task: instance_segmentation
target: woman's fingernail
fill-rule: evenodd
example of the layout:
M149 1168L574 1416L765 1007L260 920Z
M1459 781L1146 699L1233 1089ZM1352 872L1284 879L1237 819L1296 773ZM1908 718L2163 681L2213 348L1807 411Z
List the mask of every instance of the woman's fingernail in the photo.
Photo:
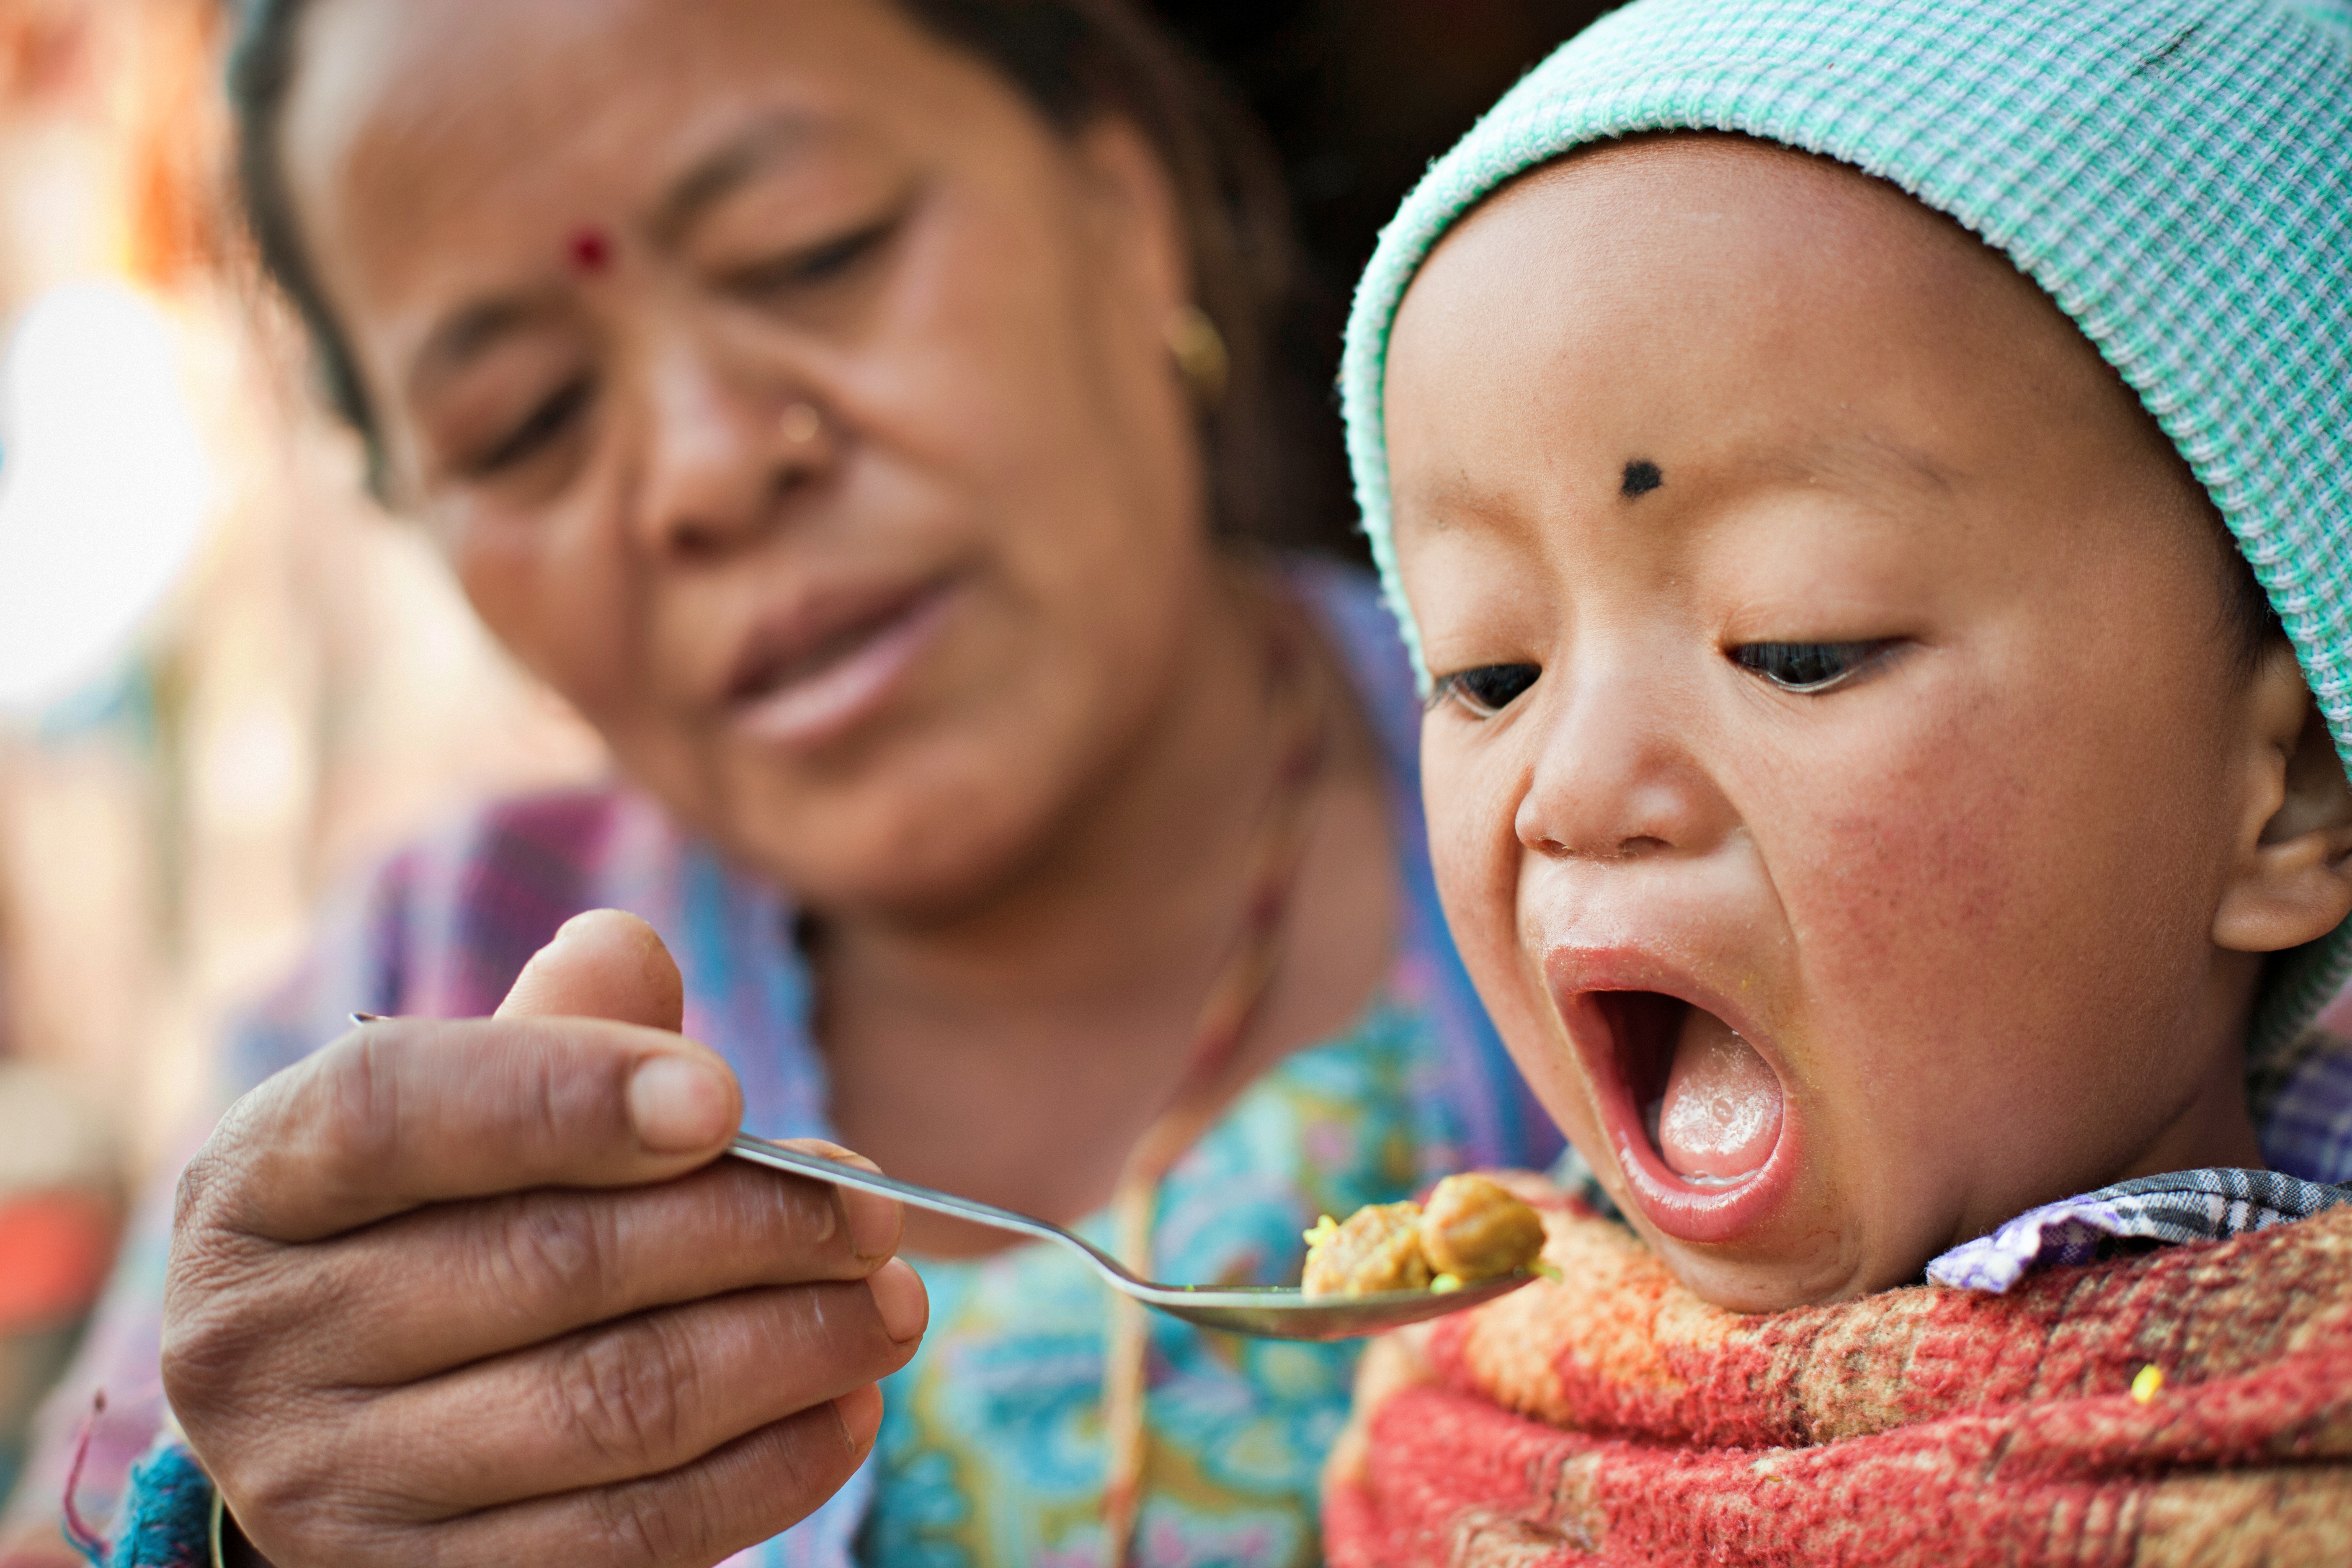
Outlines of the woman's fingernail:
M655 1056L642 1062L632 1076L628 1090L629 1118L638 1139L646 1150L661 1154L701 1151L723 1139L730 1131L733 1099L724 1079L714 1067L679 1056Z
M883 1413L883 1400L877 1386L870 1384L834 1400L836 1415L841 1423L848 1448L853 1454L864 1452L878 1430Z
M863 1260L887 1257L895 1252L902 1233L902 1215L898 1203L877 1194L845 1189L835 1189L845 1214L846 1226L855 1256Z
M894 1259L879 1268L866 1281L884 1327L895 1343L904 1344L919 1337L928 1326L928 1294L914 1269L902 1259Z

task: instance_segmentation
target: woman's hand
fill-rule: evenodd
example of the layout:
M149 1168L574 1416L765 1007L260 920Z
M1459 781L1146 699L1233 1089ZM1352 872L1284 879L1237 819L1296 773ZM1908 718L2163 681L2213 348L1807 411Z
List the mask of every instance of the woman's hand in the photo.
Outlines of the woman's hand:
M450 1023L386 1020L362 1028L268 1081L234 1108L182 1181L169 1272L162 1367L172 1405L247 1537L280 1568L316 1563L709 1563L792 1525L830 1497L865 1457L881 1417L877 1381L908 1360L928 1320L923 1287L894 1253L901 1223L897 1205L717 1158L740 1119L739 1086L718 1056L681 1037L678 973L650 927L604 912L574 920L531 962L495 1019Z

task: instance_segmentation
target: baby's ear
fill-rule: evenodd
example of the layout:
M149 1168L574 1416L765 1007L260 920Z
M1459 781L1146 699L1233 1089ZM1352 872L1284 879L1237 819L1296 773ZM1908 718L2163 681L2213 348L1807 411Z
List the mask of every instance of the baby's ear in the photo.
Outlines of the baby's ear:
M2288 644L2280 638L2266 651L2253 682L2252 714L2266 779L2255 793L2237 864L2214 918L2213 938L2223 949L2252 952L2284 951L2324 936L2352 913L2352 788L2326 721L2313 701Z

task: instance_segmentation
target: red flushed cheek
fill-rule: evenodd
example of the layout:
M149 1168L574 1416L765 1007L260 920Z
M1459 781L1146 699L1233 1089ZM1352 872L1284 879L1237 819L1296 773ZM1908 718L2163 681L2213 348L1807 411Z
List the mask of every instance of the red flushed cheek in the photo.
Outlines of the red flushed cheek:
M1873 788L1832 804L1809 834L1780 836L1771 871L1801 959L1812 1022L1840 1059L1802 1063L1834 1097L1843 1088L1871 1093L1896 1122L1936 1121L1931 1107L1942 1096L1972 1089L1976 1073L1997 1068L1997 1058L2029 1047L2034 1031L2022 1016L2003 1017L2019 997L2046 994L2067 969L2065 844L2049 841L2050 814L2033 785L2035 771L2013 738L2007 748L2020 765L2006 768L1991 761L2002 752L1964 731L1914 746L1903 767L1876 773Z

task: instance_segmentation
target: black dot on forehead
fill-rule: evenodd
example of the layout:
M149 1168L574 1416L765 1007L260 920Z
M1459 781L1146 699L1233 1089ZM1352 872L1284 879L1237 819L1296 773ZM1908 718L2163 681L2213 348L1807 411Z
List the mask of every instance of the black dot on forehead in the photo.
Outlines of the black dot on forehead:
M1647 459L1637 459L1627 462L1622 472L1622 493L1628 498L1636 498L1660 488L1664 482L1663 472L1656 464Z

